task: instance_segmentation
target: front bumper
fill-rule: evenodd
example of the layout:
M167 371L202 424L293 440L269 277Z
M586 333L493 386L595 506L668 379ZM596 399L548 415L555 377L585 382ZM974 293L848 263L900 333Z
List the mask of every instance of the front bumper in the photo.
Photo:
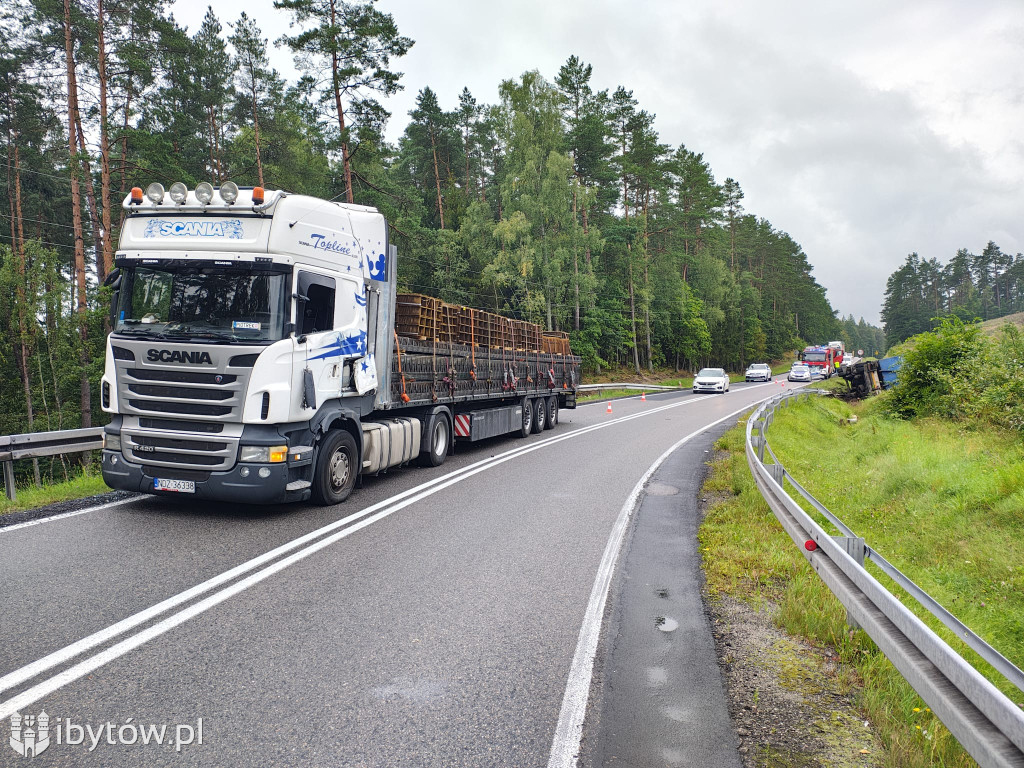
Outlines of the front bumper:
M229 470L205 472L156 468L126 461L120 451L102 450L102 474L105 483L112 488L179 498L183 500L194 499L250 504L272 504L307 500L310 495L310 488L289 491L289 465L285 463L273 464L239 463ZM154 481L157 477L193 481L195 485L195 493L188 493L154 490ZM269 476L263 479L259 476L260 468L269 468ZM249 470L249 477L242 477L239 471L244 467Z
M725 387L723 384L703 385L693 384L693 392L697 393L702 392L708 392L713 393L725 391Z

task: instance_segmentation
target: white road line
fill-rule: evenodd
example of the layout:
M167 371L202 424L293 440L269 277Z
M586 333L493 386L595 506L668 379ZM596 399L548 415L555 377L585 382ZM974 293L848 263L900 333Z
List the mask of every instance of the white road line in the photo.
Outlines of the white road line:
M547 768L575 768L578 761L597 648L606 602L618 556L629 521L640 495L651 476L673 452L696 436L721 423L754 407L755 403L733 412L705 426L681 439L661 455L640 479L623 505L609 538L597 574L579 635L576 649L572 662Z
M141 497L136 496L83 509L41 518L7 526L0 527L0 535L20 529L54 521L68 518L121 505L134 501L138 501Z
M561 436L540 440L464 467L415 487L296 539L161 602L14 671L0 678L0 691L7 690L106 642L182 604L272 560L289 551L373 513L370 517L301 550L131 637L0 704L0 721L23 707L165 632L321 549L428 496L502 463L554 444L642 417L709 399L715 395L708 395L668 404L579 429Z

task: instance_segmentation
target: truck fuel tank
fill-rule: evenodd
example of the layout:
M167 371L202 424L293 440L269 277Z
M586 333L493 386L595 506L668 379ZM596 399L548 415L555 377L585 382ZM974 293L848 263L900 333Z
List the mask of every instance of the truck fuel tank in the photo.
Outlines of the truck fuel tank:
M362 423L363 448L361 474L374 474L390 467L405 463L417 457L420 451L422 423L418 418L407 417Z

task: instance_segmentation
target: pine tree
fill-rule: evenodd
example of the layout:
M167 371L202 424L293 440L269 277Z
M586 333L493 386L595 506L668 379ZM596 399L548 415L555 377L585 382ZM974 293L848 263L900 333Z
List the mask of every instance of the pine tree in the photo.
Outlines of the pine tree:
M345 2L341 0L275 0L274 7L291 11L294 24L311 26L293 35L286 35L279 39L299 55L297 60L303 70L317 82L321 82L321 76L326 66L326 76L323 80L322 99L333 105L338 123L338 140L341 152L347 202L354 202L351 169L350 128L345 116L354 113L371 114L379 106L369 94L376 93L389 97L401 89L400 74L389 69L391 59L405 55L413 44L412 40L399 34L392 16L373 8L374 0L362 2Z

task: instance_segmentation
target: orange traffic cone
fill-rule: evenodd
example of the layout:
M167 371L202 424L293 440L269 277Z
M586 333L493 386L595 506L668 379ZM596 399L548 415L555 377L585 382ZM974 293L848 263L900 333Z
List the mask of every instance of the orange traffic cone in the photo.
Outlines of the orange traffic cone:
M646 396L645 392L643 393L642 394L641 401L646 402Z
M609 400L606 412L607 413L611 414L612 412L612 405L610 401Z

